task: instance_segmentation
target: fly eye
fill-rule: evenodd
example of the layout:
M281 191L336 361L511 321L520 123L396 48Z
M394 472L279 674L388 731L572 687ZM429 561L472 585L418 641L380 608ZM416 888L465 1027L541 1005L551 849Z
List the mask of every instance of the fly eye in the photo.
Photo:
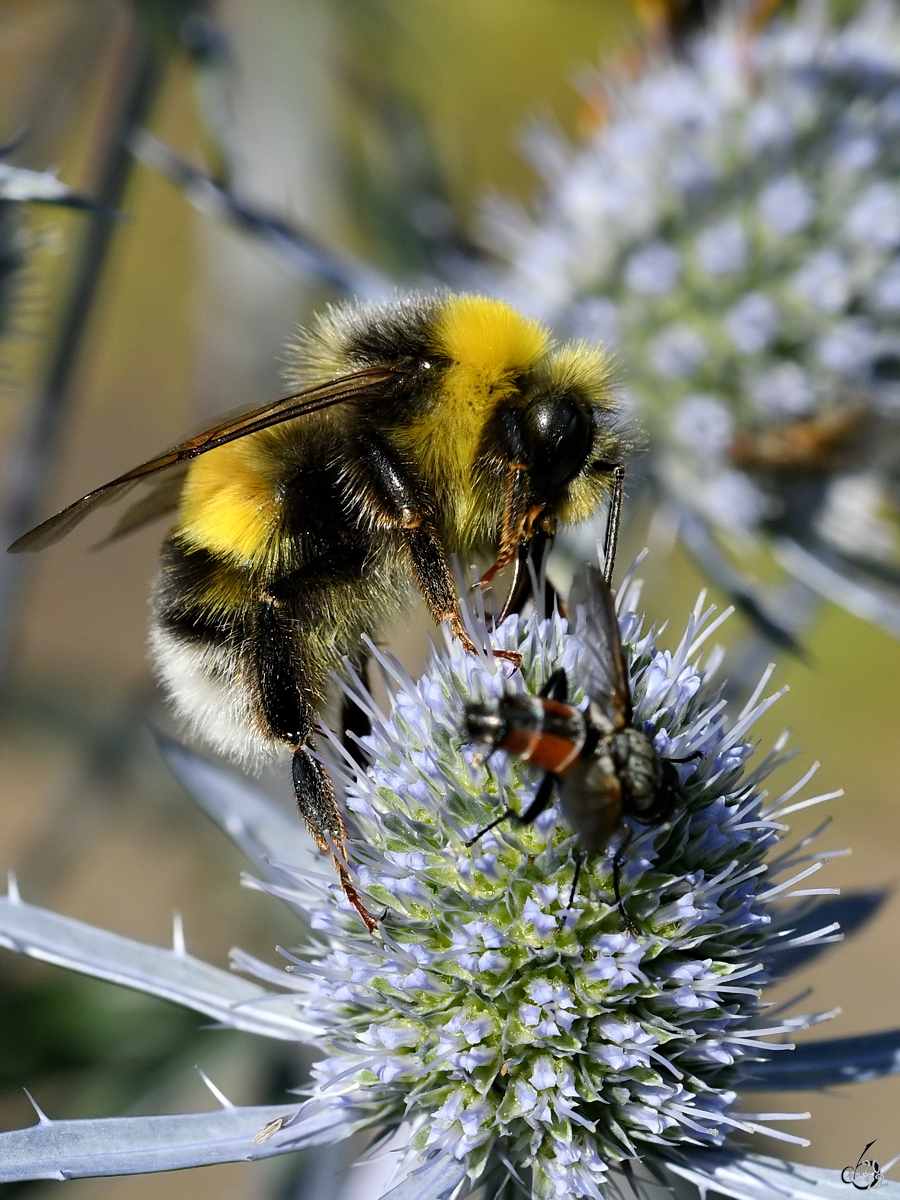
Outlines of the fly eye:
M495 706L474 702L467 705L464 724L467 741L484 744L495 745L501 740L504 734L504 724Z
M563 486L581 470L588 456L592 442L591 420L587 411L578 403L562 397L546 397L533 402L528 411L528 422L532 445L532 483L536 496L550 502Z

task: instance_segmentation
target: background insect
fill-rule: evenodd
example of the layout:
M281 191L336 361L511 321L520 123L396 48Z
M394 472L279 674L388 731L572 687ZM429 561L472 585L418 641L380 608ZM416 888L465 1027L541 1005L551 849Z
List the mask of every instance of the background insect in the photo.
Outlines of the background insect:
M177 523L165 542L153 599L151 650L158 673L177 710L204 739L232 757L251 761L289 748L296 801L319 848L332 854L347 896L370 928L375 926L350 880L345 827L330 780L310 749L330 675L347 659L364 671L363 634L373 635L405 606L417 587L436 621L445 621L470 650L447 555L483 554L493 559L481 582L488 582L508 564L517 568L501 617L525 598L523 562L532 545L547 546L558 525L587 519L607 497L611 499L606 558L612 568L627 444L611 393L608 363L602 352L576 342L555 348L546 330L499 301L473 296L413 296L387 303L332 308L295 346L295 394L223 422L84 496L13 543L12 552L39 550L64 536L98 505L116 499L146 477L187 465L182 482L168 476L121 520L113 536L177 506ZM344 723L363 731L352 710Z
M471 845L507 818L530 824L551 804L557 791L565 818L577 833L581 844L569 901L570 908L575 897L579 873L588 854L602 850L625 817L644 825L660 824L670 817L679 800L679 779L675 764L689 760L662 758L645 732L634 725L632 693L611 587L595 566L585 566L577 576L570 595L570 606L584 604L598 661L607 677L601 694L591 696L585 712L568 703L568 679L563 669L554 672L538 695L511 695L467 705L464 721L467 739L503 751L546 771L531 803L521 814L509 807L465 844ZM612 859L615 897L628 930L634 931L620 895L619 871L632 834L629 830Z

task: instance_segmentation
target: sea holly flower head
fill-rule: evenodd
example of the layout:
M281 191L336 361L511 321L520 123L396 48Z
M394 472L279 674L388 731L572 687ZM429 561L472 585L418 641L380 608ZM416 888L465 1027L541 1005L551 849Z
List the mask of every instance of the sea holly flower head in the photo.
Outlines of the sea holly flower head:
M561 667L567 674L572 702L605 704L609 663L596 633L602 585L589 571L579 584L568 620L557 612L512 617L492 631L480 612L466 615L476 655L448 637L417 683L373 646L371 650L391 683L390 712L382 714L357 678L344 686L373 719L364 770L332 739L331 766L355 828L351 848L365 902L382 917L374 934L365 929L337 881L285 814L247 785L182 747L167 745L168 759L199 802L263 868L251 886L271 891L307 918L303 943L284 952L286 970L234 950L232 964L250 980L191 958L179 924L171 951L147 946L28 905L13 886L0 903L0 940L4 946L180 1002L238 1030L311 1045L321 1056L300 1102L237 1108L211 1083L220 1111L96 1120L54 1120L40 1112L37 1126L0 1134L0 1181L143 1172L284 1154L369 1130L376 1149L388 1140L395 1179L372 1184L383 1200L463 1200L464 1196L616 1197L645 1171L681 1195L688 1184L747 1200L842 1196L838 1175L744 1153L732 1135L755 1130L799 1142L779 1126L798 1113L752 1115L737 1099L742 1088L814 1087L896 1070L899 1037L894 1031L794 1048L784 1038L818 1017L772 1015L759 995L766 981L835 940L838 916L858 925L872 910L872 897L814 903L805 882L821 865L807 852L811 837L785 849L786 814L829 797L800 798L812 770L778 799L766 799L763 781L784 758L784 737L758 762L746 738L754 721L777 697L762 698L767 678L740 712L731 715L715 684L722 656L710 643L722 619L700 599L680 640L668 645L636 615L637 589L625 583L618 614L638 724L678 773L678 802L669 820L651 826L624 820L604 850L588 857L574 889L579 837L553 807L529 825L507 819L475 839L507 807L524 812L540 783L539 772L517 759L468 744L462 735L467 704L512 690L534 694ZM521 670L495 657L491 647L520 653ZM615 893L613 862L622 850L621 907Z
M754 29L740 5L721 5L720 15L678 53L649 55L638 73L608 71L591 80L585 97L598 113L593 134L573 148L552 132L536 132L530 139L531 156L546 185L542 202L532 215L495 202L487 217L486 239L508 264L494 279L494 290L568 336L600 340L613 352L650 445L649 467L670 506L683 505L711 529L741 538L775 533L780 562L814 588L853 607L852 589L840 587L835 573L873 585L900 564L900 523L895 434L900 356L897 323L900 306L900 15L890 0L868 0L843 26L829 20L826 4L806 2ZM897 632L900 614L892 594L880 619Z
M331 884L312 912L316 942L291 956L289 980L326 1056L314 1068L313 1102L369 1111L375 1124L409 1127L408 1157L440 1152L462 1163L471 1182L519 1176L536 1196L601 1196L609 1170L633 1158L677 1156L681 1148L722 1147L730 1133L764 1128L735 1108L742 1072L768 1040L798 1026L797 1019L772 1025L763 1019L759 991L771 975L773 913L781 910L797 860L787 851L770 863L783 833L778 802L767 806L760 785L775 757L748 771L747 729L775 697L760 701L760 689L737 718L728 720L713 678L719 655L703 649L719 622L700 602L675 650L664 650L626 603L619 618L630 665L636 720L663 756L679 760L679 804L670 821L654 826L622 825L607 850L589 857L572 892L580 843L554 807L527 825L508 820L472 843L472 838L508 806L524 812L541 780L541 772L501 752L485 757L461 735L466 702L516 690L536 694L555 670L565 668L577 704L595 698L609 671L592 632L592 613L602 598L591 591L572 616L510 617L492 634L477 620L471 631L475 643L522 654L518 672L487 652L473 656L451 640L416 684L391 660L375 652L396 687L391 714L384 717L357 681L348 690L372 717L373 731L364 741L372 766L344 776L347 807L355 820L359 881L372 911L384 911L378 934L369 935ZM613 892L613 854L630 830L621 883L628 924Z

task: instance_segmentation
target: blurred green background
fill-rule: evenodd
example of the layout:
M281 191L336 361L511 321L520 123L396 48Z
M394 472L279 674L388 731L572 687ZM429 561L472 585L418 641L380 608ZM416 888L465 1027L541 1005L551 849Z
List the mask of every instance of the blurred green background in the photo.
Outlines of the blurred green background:
M231 62L223 72L202 23L193 26L193 57L184 46L185 22L204 14L176 1L132 5L104 0L0 0L0 143L25 134L12 159L36 169L57 163L66 183L94 195L138 60L150 63L145 122L165 142L214 173L224 138L238 194L404 282L438 278L445 263L478 255L472 233L479 200L492 190L533 201L537 184L520 151L520 135L536 116L576 137L589 115L575 83L589 66L633 50L644 33L635 10L622 0L227 0L205 11L227 35ZM147 721L166 722L145 661L147 597L161 531L152 527L95 553L96 529L84 529L12 578L5 631L9 651L0 730L0 865L17 872L25 899L139 939L168 943L173 911L184 914L188 950L221 966L234 943L274 962L274 944L297 940L297 926L273 899L239 891L240 857L184 796L158 756ZM282 348L296 325L337 294L321 282L292 276L260 245L193 208L170 182L139 164L131 172L79 350L54 409L38 496L42 516L179 439L215 412L272 398L281 391ZM244 1035L204 1030L193 1014L0 952L0 1129L31 1123L25 1085L51 1116L95 1116L206 1107L208 1095L192 1068L197 1061L236 1102L274 1102L302 1078L303 1064ZM825 608L808 634L809 662L782 661L774 679L792 690L757 731L766 744L787 724L803 756L779 776L785 786L818 757L822 790L846 788L821 848L854 847L813 882L855 889L894 883L900 842L898 690L900 644L841 612ZM0 359L0 431L4 489L12 489L60 336L91 219L82 213L33 207L22 226L27 253ZM864 933L825 956L778 997L815 988L804 1008L843 1010L839 1019L812 1036L838 1036L898 1025L900 909L892 900ZM900 1151L900 1081L893 1078L813 1096L747 1097L745 1111L811 1110L812 1121L787 1127L812 1139L809 1149L788 1148L788 1157L839 1169L876 1136L882 1162ZM292 1164L290 1159L157 1176L69 1183L67 1197L288 1197ZM680 552L659 548L642 568L647 612L678 630L704 581ZM427 643L427 624L394 648L414 671ZM640 512L632 515L620 561L627 562L648 537ZM798 813L797 831L813 828L823 813ZM50 1196L54 1183L4 1191ZM722 637L736 642L744 631L737 616Z

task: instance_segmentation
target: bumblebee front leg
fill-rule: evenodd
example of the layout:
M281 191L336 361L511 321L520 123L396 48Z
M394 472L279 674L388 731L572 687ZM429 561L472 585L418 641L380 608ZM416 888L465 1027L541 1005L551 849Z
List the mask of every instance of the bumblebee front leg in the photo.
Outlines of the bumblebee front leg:
M391 451L373 436L360 454L360 462L366 464L362 500L370 516L374 510L381 527L396 529L402 537L408 560L426 604L436 622L449 621L452 634L459 639L467 650L474 652L476 648L464 627L457 592L442 544L433 523L430 503L421 485ZM513 652L495 651L495 656L520 664L521 656Z
M308 747L315 730L315 711L299 686L290 629L290 615L284 602L271 596L264 596L258 612L254 643L259 699L271 734L293 749L292 779L299 810L320 851L331 854L345 894L371 932L377 927L377 920L364 906L350 876L346 842L347 832L330 778L322 764L311 756Z
M516 574L503 607L503 616L510 611L511 598L516 591L522 564L520 551L527 546L533 533L533 523L543 510L544 504L531 505L531 474L528 462L528 444L520 415L511 408L501 408L496 415L489 467L504 477L504 504L497 558L483 575L476 586L483 588L488 586L498 573L518 559Z
M533 579L543 580L543 594L541 598L544 613L550 614L555 608L563 618L567 615L567 605L546 575L545 564L553 543L553 536L540 528L530 542L522 542L519 546L513 579L502 608L493 618L493 628L497 627L512 613L521 613L526 603L534 597ZM533 566L533 570L528 569L529 558Z

